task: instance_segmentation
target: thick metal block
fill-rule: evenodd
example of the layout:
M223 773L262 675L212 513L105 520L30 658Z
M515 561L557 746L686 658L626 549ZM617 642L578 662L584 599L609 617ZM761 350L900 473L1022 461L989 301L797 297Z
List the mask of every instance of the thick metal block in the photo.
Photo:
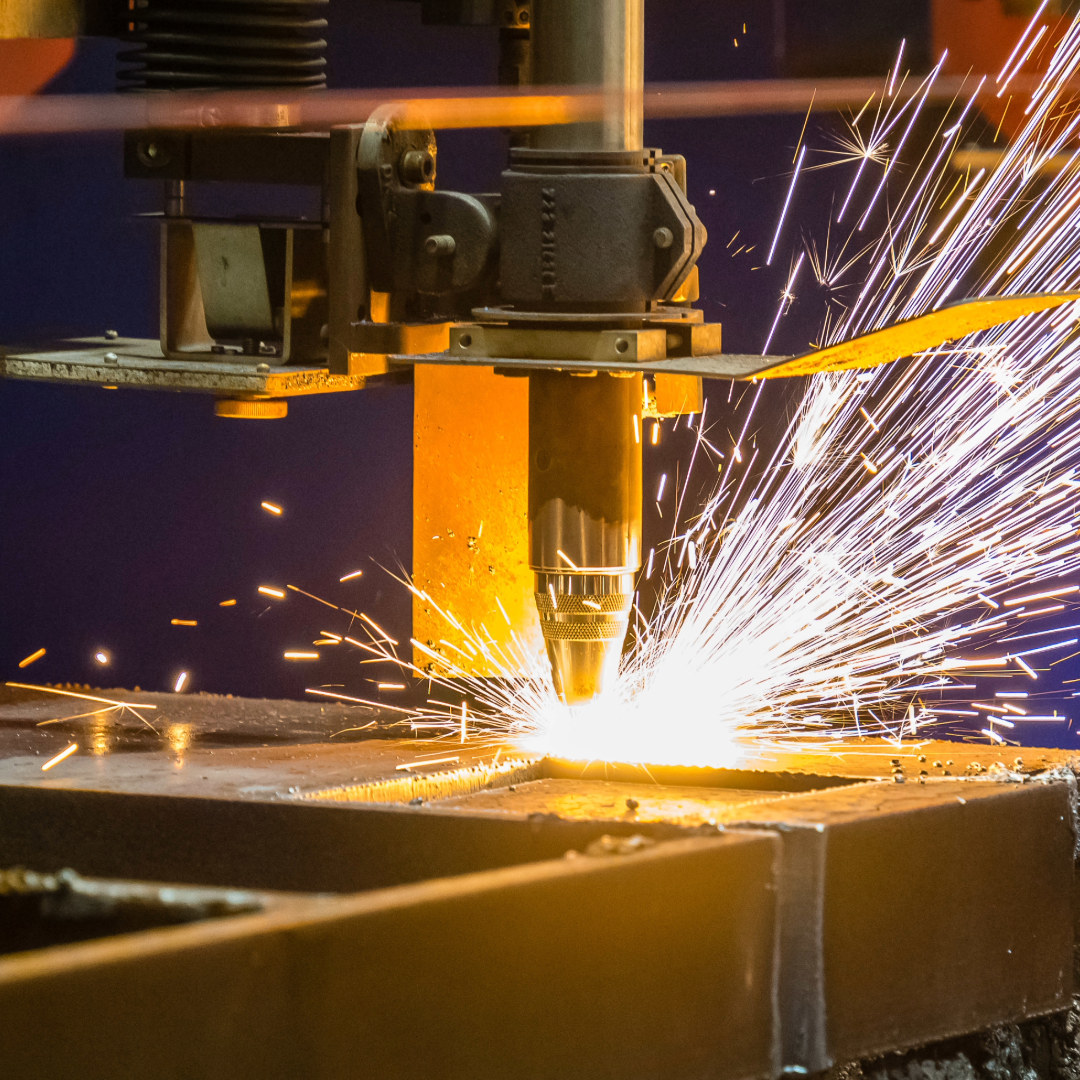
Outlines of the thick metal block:
M441 639L447 638L460 648L464 645L435 605L449 610L464 627L483 628L509 662L524 649L538 654L544 649L533 598L534 582L528 563L528 438L529 388L527 380L497 377L490 368L446 368L420 364L415 368L413 577L416 587L431 598L413 600L413 636L433 650L442 651ZM500 675L481 655L472 659L450 650L453 662L476 676Z
M744 819L755 827L775 828L783 834L781 1007L785 1071L799 1074L1068 1007L1073 986L1073 826L1067 785L941 781L922 784L866 784L791 797L748 809Z
M778 1062L775 1022L777 837L749 832L716 838L674 841L629 855L567 859L343 898L313 898L286 909L0 959L0 1056L6 1074L33 1077L243 1080L368 1078L383 1080L586 1080L748 1080L775 1076Z

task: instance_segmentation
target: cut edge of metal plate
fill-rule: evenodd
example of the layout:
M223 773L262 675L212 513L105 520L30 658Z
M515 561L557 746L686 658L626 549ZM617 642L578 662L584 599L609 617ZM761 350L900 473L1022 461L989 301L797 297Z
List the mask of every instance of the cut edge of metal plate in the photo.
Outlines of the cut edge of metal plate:
M423 759L412 762L402 776L327 787L301 793L296 797L304 801L393 804L426 803L475 794L481 791L546 779L643 783L660 787L675 785L695 788L763 791L779 795L811 792L881 779L867 775L844 776L751 769L687 766L659 766L628 763L575 761L548 756L530 757L517 755L478 764L426 772Z

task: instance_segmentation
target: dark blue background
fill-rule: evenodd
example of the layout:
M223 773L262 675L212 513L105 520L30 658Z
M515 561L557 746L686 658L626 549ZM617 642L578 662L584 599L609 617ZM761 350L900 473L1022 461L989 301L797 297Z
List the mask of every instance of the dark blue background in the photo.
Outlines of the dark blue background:
M169 689L180 669L191 671L191 688L256 696L299 696L311 681L345 683L362 693L373 672L343 658L305 669L281 661L282 648L307 646L320 629L339 629L332 612L293 594L286 604L260 603L256 585L289 583L367 611L402 638L409 633L409 595L377 567L410 565L412 392L403 387L293 400L287 420L261 423L218 420L209 398L0 382L0 676ZM140 214L161 208L158 186L122 179L120 135L0 139L0 341L14 342L115 329L126 336L157 336L157 232ZM725 351L760 351L799 235L793 228L774 267L758 269L782 199L803 116L649 123L645 142L688 157L690 194L711 236L701 267L706 318L723 321ZM773 5L756 0L683 0L677 5L647 3L647 80L767 77L783 73L881 71L905 34L916 67L928 58L926 4L882 3L868 21L866 5L847 0L789 4L784 55L777 50ZM492 31L476 28L423 27L416 3L332 0L330 61L332 87L494 83L498 49ZM439 186L474 191L497 188L505 141L497 131L440 134ZM49 92L106 92L113 87L117 42L88 38ZM821 306L807 296L784 322L773 351L803 349L816 328ZM666 432L662 446L646 452L646 490L688 454L689 437ZM791 392L771 389L757 417L764 434L785 416ZM710 413L724 431L729 416L726 384L710 384ZM661 540L670 526L646 510L647 547ZM23 673L17 661L44 644L48 655ZM106 673L92 659L96 649L107 648L114 660ZM280 519L259 509L264 498L286 507ZM808 186L807 200L832 188L827 177ZM199 619L196 629L172 627L170 618ZM340 576L361 567L365 576L341 586ZM740 243L759 245L756 253L730 256ZM842 64L832 46L846 40ZM812 134L833 121L813 119Z

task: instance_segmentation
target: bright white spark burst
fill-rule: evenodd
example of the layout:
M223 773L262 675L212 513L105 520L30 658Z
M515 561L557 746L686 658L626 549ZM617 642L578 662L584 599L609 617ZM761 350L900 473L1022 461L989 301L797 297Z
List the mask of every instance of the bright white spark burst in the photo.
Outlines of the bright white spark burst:
M641 618L616 691L592 706L568 710L554 696L546 666L519 646L504 654L484 628L465 628L447 609L441 612L459 640L452 655L415 641L412 673L439 681L438 671L457 677L447 685L459 701L464 682L495 732L536 750L581 759L729 766L779 746L822 745L852 732L898 739L956 715L985 717L984 736L998 744L1025 715L1017 709L955 708L961 678L984 669L1013 674L1034 690L1037 672L1024 657L1044 650L1002 640L1025 614L1025 604L1005 605L1023 593L1051 594L1062 577L1080 569L1076 490L1080 485L1080 342L1075 335L1079 303L981 333L892 367L815 377L768 462L736 454L720 487L669 545L667 588L652 618ZM993 173L968 186L961 210L945 198L953 184L948 159L965 138L981 83L954 105L915 167L906 171L897 155L913 133L940 65L905 103L884 94L859 145L877 148L892 134L898 149L885 160L863 153L830 230L847 214L852 234L863 230L875 209L889 220L860 263L864 275L842 318L825 326L823 346L933 310L962 295L1080 290L1080 149L1056 178L1039 181L1040 165L1076 145L1080 114L1066 86L1080 67L1079 19L1067 30L1027 111L1028 120ZM424 709L400 709L419 727L458 732L453 704L432 701ZM465 677L477 656L507 676L500 684ZM373 635L360 647L389 659L391 653ZM709 454L702 417L693 454ZM776 233L797 200L792 183ZM790 304L791 274L780 307ZM867 199L853 214L856 190ZM751 394L751 414L764 383Z

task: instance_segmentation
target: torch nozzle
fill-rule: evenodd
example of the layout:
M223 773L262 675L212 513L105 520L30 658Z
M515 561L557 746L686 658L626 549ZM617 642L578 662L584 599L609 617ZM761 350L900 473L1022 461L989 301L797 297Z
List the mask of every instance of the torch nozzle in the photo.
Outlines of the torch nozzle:
M600 696L614 685L618 672L623 643L627 632L633 596L633 575L570 574L536 573L536 604L558 695L568 706L584 704Z
M642 406L642 379L598 374L586 379L559 372L537 372L530 376L530 464L529 491L530 564L535 574L536 605L558 695L568 705L586 704L612 687L616 679L633 601L635 574L640 565L641 481L640 411Z

